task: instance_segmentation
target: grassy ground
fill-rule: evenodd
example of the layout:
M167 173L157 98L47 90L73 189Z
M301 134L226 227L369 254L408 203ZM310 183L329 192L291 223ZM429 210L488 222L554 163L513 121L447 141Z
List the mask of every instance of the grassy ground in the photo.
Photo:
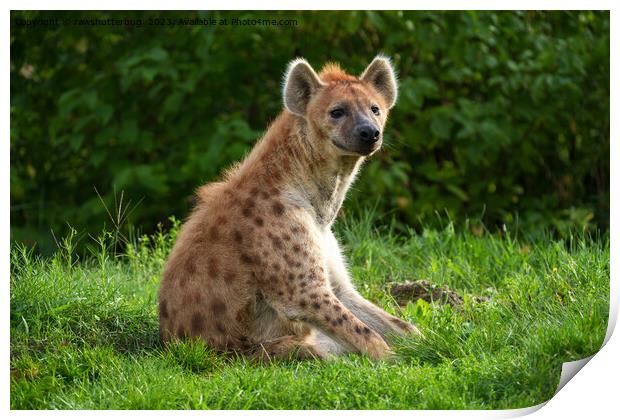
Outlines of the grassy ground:
M269 366L255 365L243 359L228 359L213 353L198 342L185 342L163 350L158 338L156 299L160 273L175 232L142 239L138 246L119 258L111 257L107 235L94 244L91 258L72 259L70 239L53 258L40 259L24 248L15 247L11 256L11 408L114 409L218 408L223 409L419 409L515 408L534 405L551 398L557 385L562 362L591 355L599 349L606 331L609 290L609 238L579 238L560 242L546 238L517 240L511 235L455 233L451 226L442 231L428 231L423 234L396 235L391 229L374 230L367 221L339 222L337 233L347 246L351 269L362 294L392 312L419 325L425 338L405 340L398 344L396 362L374 362L355 354L333 362L280 362ZM387 291L387 282L425 278L465 294L465 306L461 309L418 301L400 309ZM488 302L475 303L472 294L490 297Z

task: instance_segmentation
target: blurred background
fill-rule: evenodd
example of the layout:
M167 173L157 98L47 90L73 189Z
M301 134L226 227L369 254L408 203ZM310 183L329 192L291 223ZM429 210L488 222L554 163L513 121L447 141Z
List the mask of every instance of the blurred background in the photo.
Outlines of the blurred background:
M449 219L477 234L486 229L550 230L561 237L575 230L609 229L609 86L609 12L230 12L11 12L11 106L10 123L11 240L37 245L38 252L49 253L72 225L83 238L104 228L133 229L147 234L168 223L170 214L183 219L191 207L195 187L218 178L224 168L243 157L282 108L279 83L288 60L302 55L317 69L330 60L337 61L353 74L359 74L379 51L391 56L400 76L400 96L385 133L386 147L367 164L345 203L344 212L359 215L373 208L400 229L433 225ZM42 18L75 19L132 19L132 25L72 25L24 26L16 22ZM227 18L229 25L167 26L160 18ZM231 19L288 19L286 25L258 26L230 25Z

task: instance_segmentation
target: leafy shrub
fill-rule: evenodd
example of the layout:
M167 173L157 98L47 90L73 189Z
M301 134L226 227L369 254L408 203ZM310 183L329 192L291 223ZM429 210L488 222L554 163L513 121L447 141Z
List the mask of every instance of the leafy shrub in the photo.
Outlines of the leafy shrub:
M223 168L243 157L281 109L280 76L288 60L303 55L317 68L329 60L339 61L350 71L360 73L378 51L391 55L400 74L400 100L390 117L385 150L369 162L350 196L347 210L359 211L376 204L380 212L393 212L401 223L415 226L445 212L453 219L481 216L487 225L517 224L535 227L552 225L560 232L594 225L607 229L609 221L609 12L222 12L13 12L11 34L11 239L51 246L50 228L62 237L68 222L83 232L98 232L111 213L115 227L128 222L149 229L172 214L186 215L194 188L217 178ZM297 19L297 26L151 26L148 20L162 17L251 18ZM142 19L142 25L18 27L16 20L42 17L75 18L85 17Z

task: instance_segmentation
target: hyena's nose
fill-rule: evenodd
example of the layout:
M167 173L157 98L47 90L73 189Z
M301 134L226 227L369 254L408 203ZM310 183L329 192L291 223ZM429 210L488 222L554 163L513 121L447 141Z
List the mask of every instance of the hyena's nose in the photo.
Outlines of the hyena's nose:
M369 124L364 124L366 125L361 125L356 128L356 136L361 142L368 143L372 143L376 142L379 138L380 133L377 127Z

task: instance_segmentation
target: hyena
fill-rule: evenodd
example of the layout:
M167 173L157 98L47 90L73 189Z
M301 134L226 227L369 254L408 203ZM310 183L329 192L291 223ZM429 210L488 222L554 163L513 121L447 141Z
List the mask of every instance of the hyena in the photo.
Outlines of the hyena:
M348 74L335 64L327 64L318 75L304 59L296 59L289 64L283 83L284 109L246 158L227 172L223 181L206 184L198 189L195 208L183 225L165 268L159 296L160 333L164 341L187 337L199 337L216 349L239 352L260 358L308 357L327 358L353 351L378 359L389 358L392 353L386 341L395 336L418 331L412 324L391 315L363 298L353 286L337 240L331 228L348 189L365 159L379 150L387 117L397 98L397 81L390 60L378 55L358 78Z

